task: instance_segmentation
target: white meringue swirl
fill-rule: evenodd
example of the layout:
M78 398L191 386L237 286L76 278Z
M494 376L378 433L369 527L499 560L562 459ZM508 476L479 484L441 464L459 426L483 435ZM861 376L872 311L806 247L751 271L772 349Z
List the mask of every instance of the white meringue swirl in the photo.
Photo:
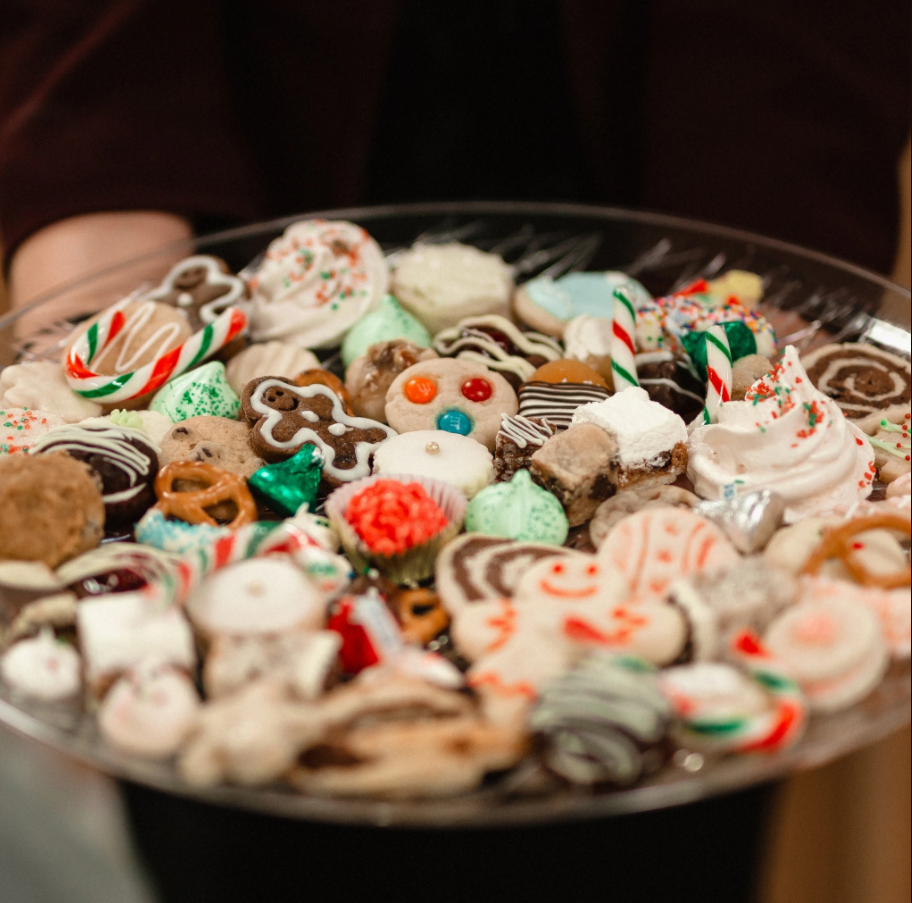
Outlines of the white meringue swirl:
M688 442L688 474L699 496L714 499L761 489L770 489L782 495L787 501L786 520L793 522L809 516L822 516L835 509L865 499L870 493L875 472L873 450L865 434L845 418L835 402L814 388L800 362L796 348L789 346L775 369L751 387L745 401L724 403L719 412L719 422L696 429Z

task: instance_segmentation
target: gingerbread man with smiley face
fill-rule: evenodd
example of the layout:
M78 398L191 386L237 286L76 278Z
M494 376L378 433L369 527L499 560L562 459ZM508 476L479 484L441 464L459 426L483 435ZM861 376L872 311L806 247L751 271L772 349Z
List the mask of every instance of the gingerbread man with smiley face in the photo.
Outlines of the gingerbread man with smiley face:
M341 399L325 385L317 383L302 387L287 379L267 376L251 380L245 387L241 401L243 416L251 426L250 441L252 448L265 460L275 462L291 457L307 443L317 446L324 456L323 479L333 486L370 475L369 456L381 442L397 433L389 427L376 421L347 414Z

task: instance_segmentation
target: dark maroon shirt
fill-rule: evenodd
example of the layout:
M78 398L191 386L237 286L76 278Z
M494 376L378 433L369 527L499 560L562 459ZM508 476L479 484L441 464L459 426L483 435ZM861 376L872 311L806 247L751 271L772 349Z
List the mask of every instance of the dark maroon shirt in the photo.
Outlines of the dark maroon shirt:
M259 218L374 201L500 197L607 202L689 215L756 230L834 253L883 271L891 266L899 221L895 166L910 126L910 4L892 0L849 3L722 0L337 0L4 0L0 7L0 227L7 254L32 232L62 217L97 210L167 209L189 216L200 229Z

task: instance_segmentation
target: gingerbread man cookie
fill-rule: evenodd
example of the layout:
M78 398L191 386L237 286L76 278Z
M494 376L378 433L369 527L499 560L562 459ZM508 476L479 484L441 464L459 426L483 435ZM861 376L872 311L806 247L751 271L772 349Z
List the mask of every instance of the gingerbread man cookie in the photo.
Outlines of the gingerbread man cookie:
M348 415L339 397L325 385L317 384L301 387L286 379L274 377L261 377L246 384L242 399L242 415L252 427L250 441L254 450L267 461L276 462L291 457L307 442L321 449L325 460L323 478L332 485L337 485L370 475L369 456L381 442L397 434L394 430L376 421Z
M211 323L229 307L244 308L248 294L244 281L230 273L226 264L218 258L204 255L196 255L185 259L174 266L159 286L144 296L143 300L150 300L165 303L183 312L194 332Z
M386 416L389 423L399 432L437 429L469 436L493 451L497 434L500 428L502 414L515 415L518 409L516 394L506 379L483 365L459 359L443 358L420 362L402 372L391 384L386 397Z

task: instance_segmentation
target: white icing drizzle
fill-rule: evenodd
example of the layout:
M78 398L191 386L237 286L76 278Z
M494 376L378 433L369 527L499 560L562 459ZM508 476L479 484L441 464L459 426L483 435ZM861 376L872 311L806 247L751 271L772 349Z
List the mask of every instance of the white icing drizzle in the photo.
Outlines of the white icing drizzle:
M111 505L132 500L144 491L152 474L152 455L158 456L160 449L150 441L144 432L135 429L93 424L89 426L77 425L58 427L50 431L35 443L31 450L32 454L55 450L88 454L100 454L107 462L116 467L128 478L128 488L103 495L104 504ZM131 439L146 448L145 452L135 447Z
M574 411L583 404L605 400L611 393L600 386L571 383L549 383L533 382L521 386L519 392L519 414L527 418L546 419L559 428L565 428L569 426Z
M324 473L342 481L349 481L370 474L369 456L378 443L355 442L356 465L352 468L341 469L334 466L336 450L313 430L305 427L300 428L291 439L283 441L275 437L274 430L284 417L286 412L274 410L263 402L263 394L271 388L279 388L307 400L321 394L333 403L332 416L336 424L347 429L380 429L389 437L397 435L395 430L376 421L346 414L338 397L327 387L316 383L302 388L279 379L267 379L258 385L250 397L250 405L255 412L265 418L260 430L263 439L275 448L285 450L298 449L308 442L314 444L324 453ZM319 415L301 408L296 414L311 422L319 422ZM328 428L332 433L332 425Z
M136 309L128 316L120 334L93 360L92 365L97 372L101 372L101 367L107 366L103 362L117 350L117 356L112 367L116 374L123 374L135 369L146 358L155 360L177 345L182 332L181 326L175 322L165 323L154 332L129 356L131 347L138 339L142 331L154 315L156 308L156 302L147 301L138 303Z
M505 436L521 449L529 446L536 447L542 446L546 440L556 433L556 427L545 418L542 425L537 424L525 416L521 415L512 416L502 413L500 433Z
M434 350L442 356L459 358L482 364L498 372L513 372L520 380L528 380L537 367L525 358L538 355L548 361L560 359L563 354L559 344L549 337L535 332L523 332L509 320L499 314L462 319L457 325L441 331L434 338ZM510 354L484 331L485 327L501 332L526 357Z
M200 321L204 324L210 324L229 306L244 306L245 283L238 277L223 271L217 258L205 255L196 255L185 259L174 266L159 286L151 292L144 296L144 300L159 300L174 291L174 281L192 268L203 268L206 272L204 285L224 287L225 292L207 303L200 306L198 313ZM183 309L190 308L194 302L192 292L182 291L176 297L177 307Z

